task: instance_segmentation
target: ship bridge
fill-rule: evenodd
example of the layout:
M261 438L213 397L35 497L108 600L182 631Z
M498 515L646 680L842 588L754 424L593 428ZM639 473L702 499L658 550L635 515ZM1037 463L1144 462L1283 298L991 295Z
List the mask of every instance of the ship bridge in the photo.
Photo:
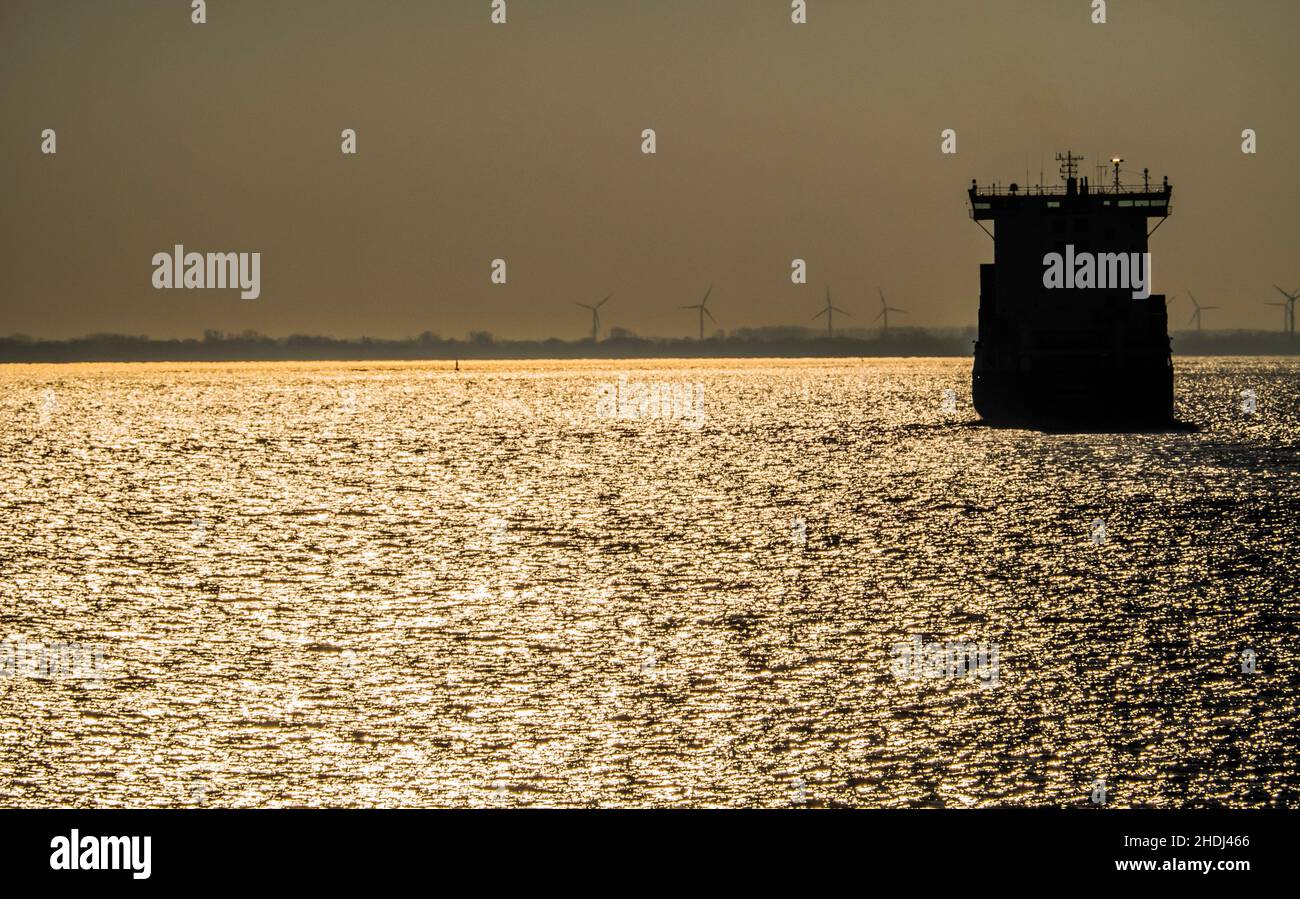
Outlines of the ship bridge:
M1058 157L1062 162L1062 184L1021 186L1013 182L1005 186L998 183L981 186L973 179L969 191L970 216L975 220L997 220L1005 216L1013 216L1028 208L1065 215L1074 213L1120 215L1166 218L1172 210L1172 189L1166 176L1159 185L1151 186L1148 169L1143 169L1141 183L1126 183L1121 180L1120 158L1111 159L1114 174L1112 181L1091 185L1088 178L1077 176L1077 166L1081 159L1068 153Z

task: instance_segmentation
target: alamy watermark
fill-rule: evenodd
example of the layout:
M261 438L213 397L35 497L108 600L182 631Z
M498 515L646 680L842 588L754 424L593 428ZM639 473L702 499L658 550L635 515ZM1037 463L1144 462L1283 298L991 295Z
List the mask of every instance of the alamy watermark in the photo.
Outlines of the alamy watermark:
M42 392L41 401L38 407L38 426L42 428L48 427L58 406L58 404L55 392L49 388L45 388Z
M998 642L966 642L926 643L920 635L914 635L910 641L897 643L892 648L891 672L896 679L911 681L926 679L970 677L983 689L1000 685L1000 648Z
M630 381L625 374L619 376L618 382L602 382L597 389L596 416L601 419L680 421L684 427L694 430L703 426L705 418L704 399L704 387L702 383L679 383L660 381Z
M103 647L74 643L62 643L50 644L30 642L11 636L0 642L0 677L23 677L41 680L84 680L96 685L102 684L104 678Z
M242 299L257 299L260 295L260 252L244 252L210 253L186 252L183 245L176 244L171 254L160 252L151 257L155 268L152 279L154 289L202 289L206 288L225 289L239 289Z
M1151 253L1105 253L1075 252L1074 244L1066 244L1064 255L1054 252L1043 255L1043 286L1050 289L1092 289L1121 288L1130 289L1133 299L1147 299L1151 294Z
M1107 787L1105 777L1099 777L1094 780L1091 786L1090 801L1095 805L1100 806L1105 805L1107 797Z
M81 836L79 830L73 828L68 836L55 836L50 842L51 853L49 862L51 870L121 870L130 871L134 880L147 880L151 874L151 836Z

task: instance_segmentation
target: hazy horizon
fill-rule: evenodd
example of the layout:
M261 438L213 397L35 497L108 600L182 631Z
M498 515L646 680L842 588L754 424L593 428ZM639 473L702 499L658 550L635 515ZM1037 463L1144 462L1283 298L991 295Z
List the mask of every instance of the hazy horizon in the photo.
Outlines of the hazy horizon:
M964 193L970 182L1055 179L1054 153L1073 148L1091 176L1095 157L1124 156L1130 179L1170 177L1174 214L1152 238L1156 292L1181 295L1171 308L1171 329L1180 330L1191 311L1186 290L1219 309L1206 315L1211 329L1279 329L1273 286L1300 287L1297 157L1300 129L1290 96L1300 68L1291 40L1300 29L1300 6L1287 2L1110 4L1107 24L1090 24L1088 3L812 2L807 25L791 25L788 3L584 2L546 7L511 2L507 25L491 25L487 3L220 2L195 26L187 3L14 3L0 7L0 71L5 81L0 161L10 178L0 229L8 250L1 331L57 339L102 332L185 338L211 330L383 337L487 331L505 339L577 338L590 331L590 315L573 304L613 294L600 323L657 338L695 334L694 304L712 284L710 306L724 330L813 323L828 284L850 327L869 325L878 308L877 285L909 313L897 323L930 328L966 328L976 323L979 263L992 260L992 242L968 219ZM262 253L261 296L243 301L236 291L153 289L151 257L180 243L191 251ZM341 129L357 129L358 155L340 153ZM807 260L808 284L790 284L790 261ZM488 282L493 258L508 262L508 284ZM657 155L640 153L642 128L657 129ZM940 154L940 132L956 130L957 155ZM39 152L44 128L57 131L57 155ZM1242 129L1257 131L1259 153L1241 153Z
M929 329L904 326L888 330L837 329L832 341L822 332L792 326L742 330L698 340L694 337L660 337L626 334L592 343L590 337L575 339L514 340L480 332L461 337L428 333L397 338L362 336L343 338L309 334L269 335L251 331L239 333L208 332L201 336L159 339L142 335L102 334L57 340L43 340L24 335L0 336L0 365L101 363L182 363L292 361L308 363L341 362L512 360L561 363L587 359L634 361L684 359L735 361L751 359L874 359L971 357L978 336L976 328ZM1203 329L1175 330L1170 333L1170 348L1179 365L1195 357L1292 357L1300 355L1300 345L1292 336L1276 331Z

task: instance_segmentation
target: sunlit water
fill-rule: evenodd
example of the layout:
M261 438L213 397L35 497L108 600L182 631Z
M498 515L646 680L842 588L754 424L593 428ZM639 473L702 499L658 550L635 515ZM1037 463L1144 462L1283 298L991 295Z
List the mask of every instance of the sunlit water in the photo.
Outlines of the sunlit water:
M91 676L29 669L13 654L0 681L0 804L23 806L742 806L886 806L1091 805L1102 777L1108 805L1298 805L1300 362L1177 359L1179 416L1201 425L1198 432L1063 435L978 427L969 404L969 359L617 363L312 364L0 366L0 634L10 648L70 644L102 651ZM998 678L898 676L893 646L917 638L998 646ZM702 388L703 406L626 419L600 403L620 377L645 382Z

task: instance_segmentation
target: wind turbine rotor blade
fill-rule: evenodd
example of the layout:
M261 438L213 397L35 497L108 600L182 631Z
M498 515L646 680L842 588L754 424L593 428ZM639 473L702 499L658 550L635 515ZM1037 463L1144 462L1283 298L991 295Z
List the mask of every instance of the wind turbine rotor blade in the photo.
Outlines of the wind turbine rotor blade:
M702 307L703 312L712 322L716 324L716 320L708 309Z
M600 302L596 304L596 308L600 307L612 297L612 293L603 298Z
M873 323L881 319L886 313L886 311L882 309L875 318L871 319Z
M813 316L813 320L819 318L827 313L828 309L823 309Z
M837 307L829 307L834 311L846 316L852 317L852 315L846 311Z
M1188 323L1189 325L1198 319L1199 308L1193 312L1192 316L1189 318Z
M704 296L704 297L699 305L702 306L707 303L707 301L711 293L712 289L712 284Z

